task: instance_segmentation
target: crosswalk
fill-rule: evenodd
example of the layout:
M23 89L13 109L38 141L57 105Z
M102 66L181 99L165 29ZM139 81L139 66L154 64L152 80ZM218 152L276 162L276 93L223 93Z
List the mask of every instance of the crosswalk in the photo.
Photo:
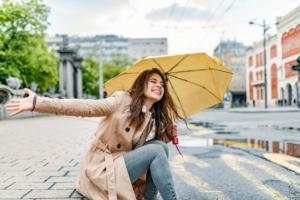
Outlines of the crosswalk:
M202 168L207 168L211 166L207 163L203 161L197 159L191 156L184 155L184 160L180 157L179 156L175 156L171 162L171 166L172 166L174 171L189 185L196 188L203 193L215 193L219 200L220 199L225 200L229 200L229 198L224 195L223 192L214 188L209 184L202 180L199 176L195 176L184 167L184 163L190 162L194 164L201 169Z
M283 200L292 200L300 199L300 179L297 174L291 175L286 175L286 173L282 173L283 168L273 166L265 160L249 155L245 156L236 154L232 154L227 152L224 152L215 160L224 166L234 172L235 176L245 181L256 189L257 192L266 199ZM170 162L172 169L176 175L182 179L185 184L194 188L203 196L207 196L209 193L209 199L220 199L225 200L236 199L236 197L230 195L230 192L226 191L226 187L220 189L220 187L216 187L213 181L206 181L201 172L202 171L213 173L214 168L212 160L201 159L192 155L184 155L184 159L180 155L176 155L171 158ZM276 187L271 184L267 184L267 180L278 180L278 182L283 183L288 187L285 188ZM189 169L188 165L192 165L198 168L199 173L195 174ZM219 179L226 178L226 174L222 177L218 177ZM286 170L288 174L292 172ZM253 199L251 196L247 199Z

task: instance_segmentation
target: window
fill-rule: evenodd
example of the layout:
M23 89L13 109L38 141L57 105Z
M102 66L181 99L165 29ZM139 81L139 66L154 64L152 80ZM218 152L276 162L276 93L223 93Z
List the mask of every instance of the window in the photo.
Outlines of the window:
M271 46L270 51L270 58L273 58L277 56L277 48L275 44Z
M249 67L253 66L253 57L251 56L249 56L248 61L248 65Z

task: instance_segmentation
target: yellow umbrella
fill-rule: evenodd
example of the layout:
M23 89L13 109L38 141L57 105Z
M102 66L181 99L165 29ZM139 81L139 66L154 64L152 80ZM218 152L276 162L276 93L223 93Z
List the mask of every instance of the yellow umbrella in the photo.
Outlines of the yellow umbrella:
M142 71L149 69L156 68L160 69L167 76L167 85L174 102L179 110L180 115L186 118L202 110L210 107L223 101L223 98L230 83L233 75L232 70L226 67L217 59L211 57L204 53L194 53L192 54L172 55L164 56L148 57L138 62L119 75L106 82L105 87L108 95L110 95L117 90L129 90L131 87L134 81Z

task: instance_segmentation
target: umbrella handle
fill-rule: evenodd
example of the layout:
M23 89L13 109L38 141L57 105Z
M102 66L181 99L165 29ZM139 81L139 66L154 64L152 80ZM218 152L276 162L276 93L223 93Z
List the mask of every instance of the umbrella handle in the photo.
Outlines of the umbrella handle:
M178 144L179 142L177 135L175 135L174 137L173 135L172 142L174 144Z
M183 156L179 149L178 145L179 141L177 135L175 135L174 137L173 135L172 142L176 147L177 150L179 154L183 157Z

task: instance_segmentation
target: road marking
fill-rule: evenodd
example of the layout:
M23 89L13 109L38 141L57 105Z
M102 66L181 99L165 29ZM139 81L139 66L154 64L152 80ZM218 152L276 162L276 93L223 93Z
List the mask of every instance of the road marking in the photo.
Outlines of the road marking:
M248 163L258 168L259 168L269 174L275 177L280 180L285 182L290 185L299 189L300 189L300 185L299 187L298 182L292 181L291 182L291 178L287 176L276 171L272 168L263 164L261 164L252 160L250 160L243 158L243 161Z
M230 198L226 197L222 191L214 189L214 188L204 181L199 177L195 176L191 173L185 169L184 164L187 163L191 163L196 165L200 168L203 168L210 167L209 164L194 157L186 155L185 154L183 159L180 155L176 155L171 161L171 165L176 174L181 177L184 182L189 185L197 189L201 193L217 193L217 199L228 200L230 200Z
M271 187L268 186L261 183L261 181L257 179L254 175L249 172L244 168L240 166L239 167L238 161L245 161L245 159L244 158L232 155L226 154L227 155L222 155L221 158L227 166L231 168L237 173L241 175L251 182L259 189L264 193L265 193L273 198L271 199L280 200L288 200L288 197L285 196L276 190Z

